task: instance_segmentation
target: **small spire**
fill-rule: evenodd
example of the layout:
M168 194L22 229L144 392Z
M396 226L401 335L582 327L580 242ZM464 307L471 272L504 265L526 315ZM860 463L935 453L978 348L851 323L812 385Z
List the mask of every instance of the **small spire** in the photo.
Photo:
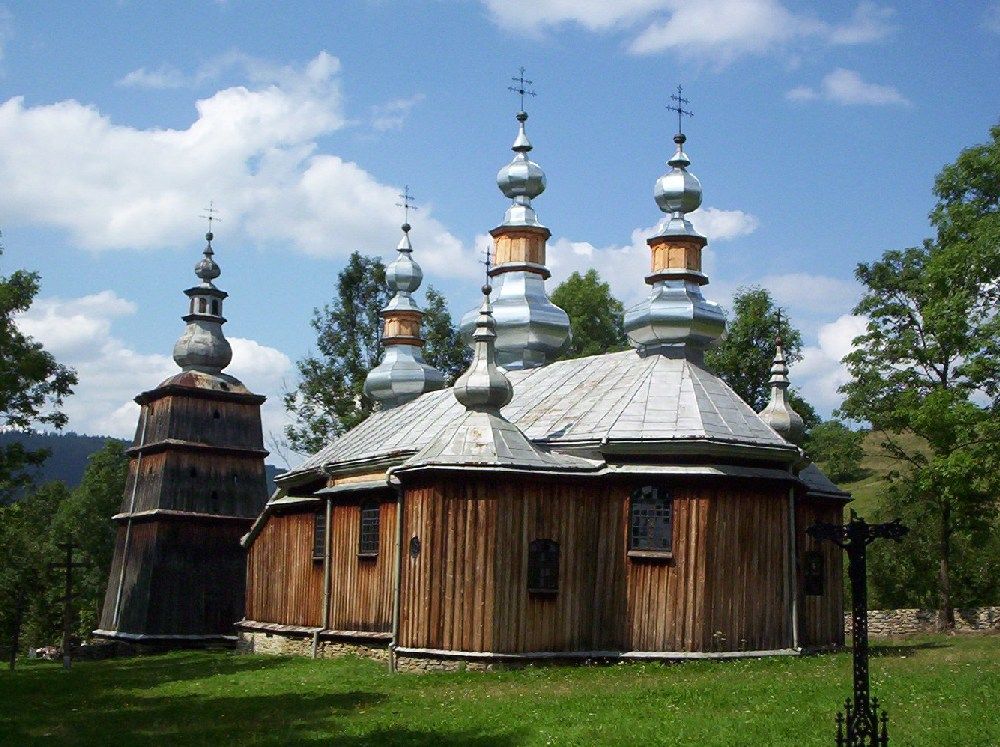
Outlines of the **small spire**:
M805 425L801 416L792 408L787 391L790 385L788 375L789 371L783 348L781 333L782 325L781 309L777 313L778 330L776 335L775 354L770 372L771 395L768 404L760 413L761 418L774 430L786 440L793 443L798 443L804 435Z
M184 291L189 298L189 313L183 317L188 326L175 344L173 354L175 362L185 371L194 370L218 375L232 360L232 350L221 328L226 321L223 315L223 304L228 294L216 287L212 281L220 276L221 270L215 261L211 242L214 236L211 230L211 221L220 219L214 216L215 210L211 205L208 210L209 230L206 234L207 243L202 258L195 266L195 274L203 282Z
M491 286L487 284L482 287L483 298L473 335L474 347L473 359L468 369L456 380L453 391L457 401L468 409L496 413L513 399L513 390L509 380L496 363L495 341L496 337L496 325L492 312L490 301Z
M528 158L528 154L533 148L526 134L525 125L528 115L524 110L524 95L536 96L535 91L527 89L533 82L524 78L525 68L521 67L519 76L512 79L518 86L510 86L509 90L519 94L521 98L521 110L515 115L520 127L511 149L515 154L515 158L498 172L497 183L502 193L514 203L506 211L502 225L541 227L530 201L537 197L545 190L546 182L544 173L539 165Z
M221 222L221 218L217 217L218 210L214 209L214 201L210 201L209 207L204 209L207 214L200 216L208 220L208 229L205 235L207 244L203 252L203 259L198 262L195 268L195 274L208 286L212 286L212 281L218 278L221 274L221 269L214 260L214 252L211 243L214 237L212 226L213 221Z

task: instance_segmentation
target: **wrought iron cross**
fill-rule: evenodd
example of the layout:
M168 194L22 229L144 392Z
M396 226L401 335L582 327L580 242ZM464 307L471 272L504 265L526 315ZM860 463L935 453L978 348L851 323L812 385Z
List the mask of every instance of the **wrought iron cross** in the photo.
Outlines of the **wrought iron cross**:
M71 540L57 545L61 549L65 552L65 558L63 562L55 562L49 563L50 570L65 570L65 584L63 602L62 658L64 669L70 669L71 665L70 640L73 620L71 606L74 597L73 586L73 569L90 567L91 563L85 562L75 562L72 555L77 546Z
M414 196L410 194L408 185L404 185L404 192L397 196L403 201L395 205L404 208L404 223L409 224L408 216L410 209L415 211L419 209L413 202Z
M481 263L485 265L486 286L490 286L490 275L492 267L491 255L491 251L488 245L484 251L484 259Z
M518 86L509 86L507 90L519 94L520 98L520 107L523 112L524 109L524 95L537 96L536 92L527 88L533 84L533 81L529 80L524 77L525 69L523 66L519 68L519 76L510 78Z
M208 227L207 238L210 242L213 237L212 227L213 221L222 222L222 219L217 217L218 210L214 208L214 201L210 201L209 207L203 209L207 214L199 216L208 220Z
M782 343L782 310L779 306L776 310L777 329L776 340L776 344L781 347Z
M677 89L677 93L670 96L670 100L677 102L673 105L669 104L665 107L669 110L677 112L678 118L678 134L682 134L682 116L686 116L693 117L693 112L682 108L691 102L682 96L682 86L678 84Z
M866 547L877 539L884 538L899 541L910 530L897 519L888 523L870 525L852 509L849 522L844 525L817 522L805 531L816 540L829 540L847 552L849 561L849 577L852 591L853 699L846 700L844 713L837 713L837 747L883 746L888 744L887 717L884 709L879 716L878 698L870 698L869 655L867 617Z

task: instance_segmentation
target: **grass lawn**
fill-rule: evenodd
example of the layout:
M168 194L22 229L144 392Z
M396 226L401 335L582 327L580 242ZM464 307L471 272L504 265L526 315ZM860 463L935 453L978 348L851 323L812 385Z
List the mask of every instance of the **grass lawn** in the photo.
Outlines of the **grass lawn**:
M52 662L28 662L13 673L0 671L0 744L195 744L482 745L606 744L833 745L833 714L850 690L850 654L743 661L544 668L486 673L391 675L378 663L355 659L319 660L242 655L226 652L182 652L165 655L79 663L68 673ZM873 690L889 708L892 745L1000 745L1000 635L956 637L930 636L880 644L872 664Z

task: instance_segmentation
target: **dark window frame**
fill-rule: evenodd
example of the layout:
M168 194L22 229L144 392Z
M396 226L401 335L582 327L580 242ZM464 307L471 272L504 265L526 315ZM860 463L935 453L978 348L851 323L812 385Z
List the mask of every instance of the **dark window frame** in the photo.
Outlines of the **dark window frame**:
M636 487L630 495L628 517L628 556L637 559L672 559L674 512L674 501L671 493L665 486L656 484L647 484Z
M358 558L377 558L379 551L379 544L381 504L375 500L369 500L360 504L359 515Z
M326 554L327 537L328 533L326 523L326 507L314 511L314 517L313 534L312 557L314 561L324 561Z
M803 552L803 568L802 572L803 596L825 596L825 571L826 559L822 551L817 549L810 549Z
M560 558L560 547L559 542L548 538L538 538L531 541L528 548L527 577L527 590L531 595L552 596L558 594L559 588Z

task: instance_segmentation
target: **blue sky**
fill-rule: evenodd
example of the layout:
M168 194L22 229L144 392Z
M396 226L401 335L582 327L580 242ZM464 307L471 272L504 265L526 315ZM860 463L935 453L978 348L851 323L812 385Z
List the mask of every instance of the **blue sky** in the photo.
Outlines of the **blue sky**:
M836 406L841 357L864 322L849 315L859 291L851 275L856 264L925 238L934 175L964 147L984 140L1000 114L1000 2L796 3L778 0L582 0L290 3L240 1L63 3L37 1L2 5L0 20L0 164L6 177L0 207L5 248L0 273L24 266L42 273L41 298L20 324L82 376L77 395L67 404L71 429L129 436L138 412L130 398L176 370L170 358L205 228L200 209L213 199L222 216L215 242L236 358L230 371L267 396L266 429L281 430L280 391L295 384L293 365L312 345L311 311L331 299L336 276L350 250L392 257L402 216L394 204L405 183L419 200L411 238L428 282L446 293L455 317L474 304L479 282L478 252L506 206L494 182L496 170L509 160L518 100L505 89L522 64L539 94L527 103L534 159L547 171L548 189L535 203L541 220L551 228L549 288L573 270L597 267L627 304L642 296L648 255L643 241L661 216L650 193L671 152L676 120L663 108L680 82L696 116L686 123L689 154L706 196L696 224L710 237L707 296L726 305L739 285L768 286L806 335L806 357L792 376L823 414Z

